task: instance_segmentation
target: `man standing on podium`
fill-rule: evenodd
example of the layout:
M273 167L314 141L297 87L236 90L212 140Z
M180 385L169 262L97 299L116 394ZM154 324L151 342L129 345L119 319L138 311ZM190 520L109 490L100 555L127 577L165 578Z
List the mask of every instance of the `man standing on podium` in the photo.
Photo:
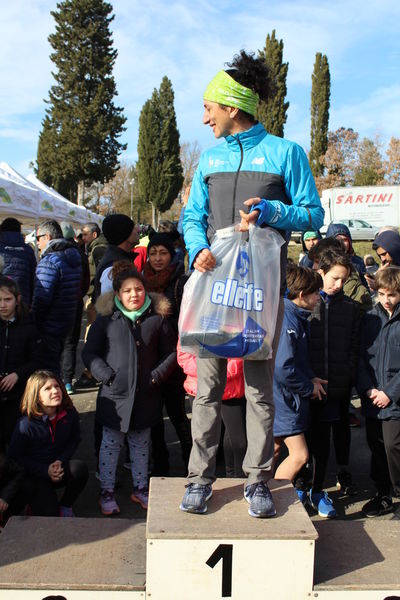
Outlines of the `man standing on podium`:
M270 86L268 69L263 61L241 50L226 71L220 70L205 90L203 124L211 126L216 139L224 138L224 143L203 152L194 178L183 222L184 239L189 253L190 267L202 272L214 269L216 261L209 248L215 231L239 223L242 231L247 230L250 223L277 228L287 242L292 230L318 230L323 222L323 211L306 155L297 144L269 134L254 117L259 99L266 101L273 92ZM249 514L254 517L273 517L277 512L267 483L273 474L273 422L274 418L273 385L274 357L279 339L283 313L283 302L281 298L272 348L274 356L268 360L244 360L244 367L248 448L243 463L243 471L248 476L243 495L249 504ZM216 456L220 437L221 417L221 401L226 382L227 359L218 358L197 358L198 388L192 411L192 429L193 445L189 463L188 484L180 506L182 511L200 514L207 512L207 501L212 497L212 484L215 480ZM287 246L285 242L281 252L281 297L286 288L285 275Z

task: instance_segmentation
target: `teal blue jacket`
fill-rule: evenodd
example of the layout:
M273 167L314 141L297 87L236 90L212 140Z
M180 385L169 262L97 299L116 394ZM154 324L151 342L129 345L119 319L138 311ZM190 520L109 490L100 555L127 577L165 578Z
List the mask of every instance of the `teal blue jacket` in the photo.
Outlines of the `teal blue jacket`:
M259 122L248 130L227 137L223 143L202 153L192 184L190 196L185 210L183 226L185 243L189 253L189 263L191 267L197 255L202 249L210 247L210 243L216 230L240 222L239 209L245 209L243 202L253 197L262 197L261 202L252 208L259 208L260 214L256 225L268 225L280 230L287 240L291 230L317 230L322 226L324 213L307 158L301 147L290 141L268 134Z

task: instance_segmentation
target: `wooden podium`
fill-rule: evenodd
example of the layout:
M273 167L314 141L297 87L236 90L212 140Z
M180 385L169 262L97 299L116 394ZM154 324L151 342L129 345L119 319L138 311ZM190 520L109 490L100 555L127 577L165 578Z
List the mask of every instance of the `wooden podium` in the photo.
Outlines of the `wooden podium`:
M188 514L179 510L179 505L185 490L185 480L180 478L172 479L151 479L149 509L147 525L147 562L146 597L150 600L211 600L225 598L240 600L248 598L270 598L276 600L306 599L313 587L314 547L318 534L289 482L271 481L270 487L277 510L277 516L270 519L259 519L248 516L248 505L243 496L244 481L236 479L219 479L213 486L213 495L208 504L208 512L203 515Z

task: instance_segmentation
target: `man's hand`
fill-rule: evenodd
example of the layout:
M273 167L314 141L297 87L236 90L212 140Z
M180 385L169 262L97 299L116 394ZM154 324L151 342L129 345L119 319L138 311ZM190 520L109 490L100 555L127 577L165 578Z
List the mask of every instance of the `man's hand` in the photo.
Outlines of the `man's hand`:
M257 221L260 213L261 212L257 209L250 212L251 213L246 213L241 210L239 211L241 220L239 227L239 231L245 232L249 230L250 224L255 224ZM254 197L256 198L251 198L245 201L244 205L250 207L261 202L261 197Z
M193 264L193 267L200 272L205 272L214 269L216 264L216 260L214 256L209 249L202 249L197 255Z
M4 499L0 498L0 513L2 513L6 511L9 505L8 504Z
M0 384L0 390L5 391L9 391L14 387L18 380L18 375L14 372L7 375L1 379Z
M373 404L378 407L381 408L386 408L391 402L390 398L381 390L382 391L377 391L373 398Z
M314 386L313 393L312 391L311 398L317 398L321 401L323 398L323 396L326 396L326 392L324 386L328 384L328 380L324 380L320 378L316 377L311 380Z

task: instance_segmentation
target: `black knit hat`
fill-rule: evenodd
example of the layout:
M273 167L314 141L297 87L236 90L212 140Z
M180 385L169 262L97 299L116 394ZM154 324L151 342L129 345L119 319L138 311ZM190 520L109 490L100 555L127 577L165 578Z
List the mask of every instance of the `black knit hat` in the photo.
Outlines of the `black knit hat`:
M5 219L4 220L0 226L0 231L5 232L21 232L21 221L20 223L17 219L10 217Z
M147 248L148 254L151 247L156 246L163 246L167 249L171 256L171 260L175 255L175 250L173 244L173 239L169 233L157 233L152 236L148 244Z
M108 216L103 220L102 229L104 235L109 244L117 246L129 238L135 225L132 219L126 215L122 214L113 214Z

